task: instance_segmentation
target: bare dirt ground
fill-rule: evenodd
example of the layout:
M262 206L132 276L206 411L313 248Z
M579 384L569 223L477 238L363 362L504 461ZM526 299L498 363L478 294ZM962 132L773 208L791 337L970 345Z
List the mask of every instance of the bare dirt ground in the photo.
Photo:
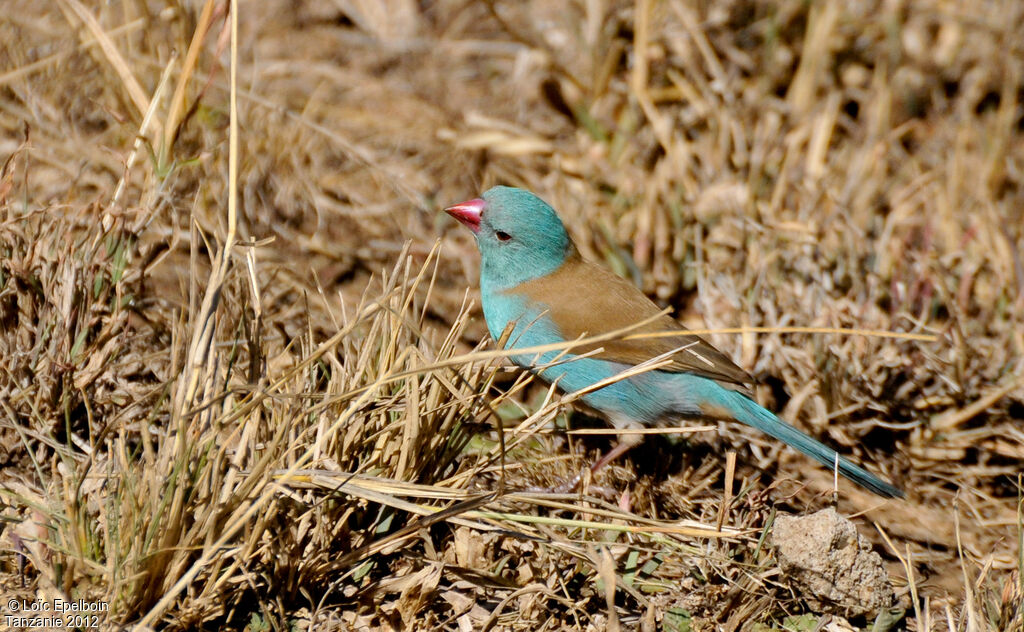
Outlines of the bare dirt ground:
M802 2L355 0L243 3L237 16L237 148L230 141L231 37L226 3L12 1L0 18L0 593L21 603L105 603L101 624L165 629L554 630L1024 630L1021 488L1024 430L1024 3ZM832 505L832 474L794 452L738 426L649 441L570 496L528 491L572 476L612 440L566 433L566 427L602 427L495 359L478 305L477 256L469 234L438 210L500 183L530 188L557 208L584 255L626 276L692 328L767 327L767 333L714 333L708 338L759 379L758 401L906 490L907 499L884 501L841 481L835 506L877 558L896 596L881 618L824 602L780 566L771 526L784 514L806 515ZM923 334L932 340L780 331L793 326Z

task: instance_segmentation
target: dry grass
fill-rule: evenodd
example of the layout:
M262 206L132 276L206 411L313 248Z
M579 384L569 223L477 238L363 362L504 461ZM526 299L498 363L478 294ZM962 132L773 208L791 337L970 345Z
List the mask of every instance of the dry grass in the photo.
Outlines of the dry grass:
M1024 446L1024 6L1019 3L728 1L557 2L366 0L242 3L234 51L226 3L15 2L0 19L0 477L3 594L29 600L84 599L109 603L102 625L139 623L169 629L775 629L845 629L841 620L812 611L779 573L765 536L777 511L804 512L827 505L832 475L773 443L734 427L690 435L685 449L652 439L575 498L523 491L575 473L607 441L559 433L568 416L557 395L496 363L474 292L477 260L470 238L437 211L499 182L532 188L559 209L583 253L631 278L690 325L771 327L772 334L712 335L715 342L761 379L760 400L906 488L908 500L883 502L844 484L838 504L885 557L906 614L892 629L991 631L1024 627L1021 465ZM930 333L935 343L873 337L780 333L788 325ZM600 487L628 494L628 505L602 500ZM735 478L722 455L740 449Z

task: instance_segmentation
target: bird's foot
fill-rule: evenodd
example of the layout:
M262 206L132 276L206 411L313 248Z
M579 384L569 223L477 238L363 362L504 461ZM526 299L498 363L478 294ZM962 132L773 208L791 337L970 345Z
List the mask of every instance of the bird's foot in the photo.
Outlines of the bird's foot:
M581 470L579 473L562 481L562 482L550 488L552 493L567 494L576 492L580 487L586 470Z
M573 494L580 490L584 477L591 468L585 468L575 475L555 485L547 487L531 487L526 489L527 492L557 494ZM587 493L592 493L608 500L613 500L619 496L619 492L611 488L597 485L587 485L586 488Z

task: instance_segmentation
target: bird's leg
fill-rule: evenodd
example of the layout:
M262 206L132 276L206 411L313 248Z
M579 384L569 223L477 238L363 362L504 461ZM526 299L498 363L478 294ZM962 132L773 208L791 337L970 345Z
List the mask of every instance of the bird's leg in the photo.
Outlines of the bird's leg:
M641 435L627 435L616 444L616 445L593 464L590 469L591 473L595 473L602 468L615 460L640 443Z
M615 446L596 461L593 464L589 469L591 474L595 474L599 470L615 460L640 443L642 439L642 435L625 435ZM582 482L584 473L583 471L550 490L555 493L570 493L576 490Z

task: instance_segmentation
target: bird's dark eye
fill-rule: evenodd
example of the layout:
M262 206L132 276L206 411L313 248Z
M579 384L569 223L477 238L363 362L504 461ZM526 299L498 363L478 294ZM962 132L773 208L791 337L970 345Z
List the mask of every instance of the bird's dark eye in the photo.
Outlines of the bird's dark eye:
M508 241L512 238L510 234L499 230L500 231L495 231L495 235L499 241L504 242Z

